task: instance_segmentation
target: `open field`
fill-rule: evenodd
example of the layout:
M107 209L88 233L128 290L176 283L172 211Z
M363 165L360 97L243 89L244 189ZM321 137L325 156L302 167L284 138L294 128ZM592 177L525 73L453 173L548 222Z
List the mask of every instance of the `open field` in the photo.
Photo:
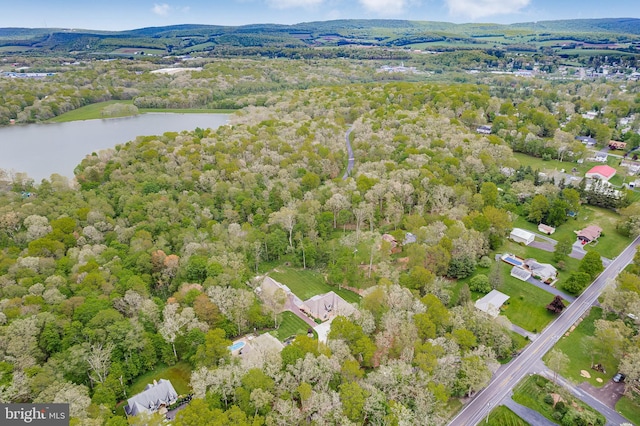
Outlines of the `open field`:
M304 334L306 335L309 327L306 322L305 322L290 311L285 311L281 314L282 316L282 321L279 327L275 332L279 340L284 341L288 337L296 335Z
M484 420L480 423L486 425L499 426L526 426L530 425L507 407L500 405L491 411L487 419Z
M55 123L84 120L99 119L104 118L101 111L106 107L115 104L132 104L134 101L127 101L113 100L87 105L60 115L47 121ZM139 113L157 112L184 113L232 113L236 110L203 109L151 109L144 108L139 109Z
M600 357L596 356L592 359L593 350L586 345L587 339L595 334L594 321L601 318L602 312L600 308L594 307L589 314L568 336L563 336L554 347L569 357L570 361L562 370L559 374L576 383L580 383L585 381L596 387L601 387L610 380L617 371L618 361L612 357ZM591 369L592 361L603 365L607 373L605 374L595 370ZM591 376L590 380L580 375L580 370L587 370ZM602 383L598 382L597 378L602 379ZM549 355L542 358L546 361Z
M552 415L555 411L552 405L544 402L544 397L550 393L550 389L555 387L551 382L544 378L536 375L526 377L523 381L522 380L514 390L513 400L538 412L554 423L558 421L553 419ZM602 424L606 423L604 417L600 413L578 400L569 396L561 391L566 406L575 405L579 411L586 410L596 413L602 420Z
M324 278L320 273L309 270L301 270L285 267L279 267L269 274L272 278L288 286L292 292L302 300L306 300L316 295L323 294L332 291L339 295L348 302L353 303L359 303L360 296L350 291L331 286L325 282Z
M117 104L133 104L133 101L127 101L111 100L113 101L108 101L87 105L65 113L51 119L47 122L66 122L83 120L98 119L103 118L102 111L106 106Z
M640 404L625 396L620 399L616 405L616 410L620 413L626 418L631 421L632 424L636 425L640 425Z

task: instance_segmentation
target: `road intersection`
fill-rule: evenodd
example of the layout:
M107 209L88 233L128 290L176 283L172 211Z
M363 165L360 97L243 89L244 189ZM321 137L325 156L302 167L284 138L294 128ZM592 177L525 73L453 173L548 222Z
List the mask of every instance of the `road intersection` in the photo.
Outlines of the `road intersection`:
M451 421L450 426L469 426L476 425L481 421L512 392L513 388L526 376L535 372L544 354L548 352L558 340L595 302L610 280L614 279L633 259L636 252L636 248L640 243L640 237L637 237L618 257L614 259L589 287L544 330L540 333L539 337L528 345L522 352L494 376L488 386L476 395L471 402L465 405L455 418Z

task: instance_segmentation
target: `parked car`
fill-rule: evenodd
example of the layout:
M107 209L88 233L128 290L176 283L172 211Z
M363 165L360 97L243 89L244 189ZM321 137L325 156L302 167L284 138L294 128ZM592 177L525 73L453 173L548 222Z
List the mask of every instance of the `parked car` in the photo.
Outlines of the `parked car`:
M613 378L612 380L617 383L624 382L626 375L622 373L618 372Z

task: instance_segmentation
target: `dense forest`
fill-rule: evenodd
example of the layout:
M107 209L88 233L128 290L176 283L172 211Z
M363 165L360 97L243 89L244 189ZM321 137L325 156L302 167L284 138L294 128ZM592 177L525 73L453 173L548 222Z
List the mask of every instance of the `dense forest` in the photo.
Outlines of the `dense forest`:
M201 59L202 70L171 75L149 73L163 64L155 60L124 60L65 65L49 80L0 80L0 124L40 122L88 104L114 99L143 108L229 107L238 109L227 126L143 137L88 156L76 167L74 180L55 175L38 183L19 173L0 172L0 401L71 402L72 425L161 424L160 415L124 418L121 403L131 396L139 379L160 368L181 366L194 399L174 419L175 425L408 424L445 424L462 400L483 388L501 363L508 362L525 344L504 315L494 319L474 308L472 300L504 284L504 275L494 257L510 244L506 239L517 220L561 226L585 206L615 215L619 220L609 233L624 242L640 233L640 206L636 192L623 188L616 193L548 178L523 157L576 168L593 154L575 136L592 136L600 149L614 139L627 142L629 150L640 146L640 84L588 81L521 79L508 75L457 75L458 81L390 81L396 77L378 73L379 61L240 59ZM249 364L227 349L237 337L276 331L282 322L283 301L258 289L264 276L280 268L317 272L330 288L353 296L355 313L334 318L326 344L303 333L281 351L266 352ZM638 378L638 324L624 319L627 312L640 312L637 263L604 295L603 308L616 318L603 319L593 346L603 351L619 331L615 355L623 361L631 383ZM569 265L560 289L576 295L602 270L597 250L578 263L559 249L554 254L555 266ZM452 66L466 59L472 67L486 62L488 53L452 53L424 60L424 66ZM343 179L349 157L344 140L348 129L356 168ZM491 126L490 135L476 132L481 125ZM416 239L401 245L409 233ZM626 128L619 121L631 117Z

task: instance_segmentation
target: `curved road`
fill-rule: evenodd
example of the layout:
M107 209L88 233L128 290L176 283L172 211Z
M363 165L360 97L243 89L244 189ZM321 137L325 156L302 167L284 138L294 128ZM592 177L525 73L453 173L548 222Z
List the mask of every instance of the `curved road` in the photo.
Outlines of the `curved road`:
M475 396L472 401L467 404L450 423L451 426L467 426L476 425L486 417L493 408L500 404L522 378L535 370L535 365L552 347L557 341L597 300L609 280L615 278L621 270L632 261L637 247L640 243L640 237L637 237L618 257L613 260L593 283L555 320L540 334L538 338L527 346L519 356L515 358L491 380L488 386Z
M350 135L353 130L353 124L347 131L345 135L347 151L348 155L348 165L342 179L345 180L349 177L354 166L354 162L355 160L353 150L350 141Z

